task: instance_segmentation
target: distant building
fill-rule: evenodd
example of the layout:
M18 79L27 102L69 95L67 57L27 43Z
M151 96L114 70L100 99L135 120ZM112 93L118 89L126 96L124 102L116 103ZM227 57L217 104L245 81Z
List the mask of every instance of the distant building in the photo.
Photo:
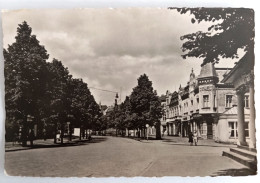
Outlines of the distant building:
M166 124L166 97L165 95L161 95L159 98L161 103L161 105L163 112L161 120L160 118L161 126L161 134L162 136L166 135L167 131Z

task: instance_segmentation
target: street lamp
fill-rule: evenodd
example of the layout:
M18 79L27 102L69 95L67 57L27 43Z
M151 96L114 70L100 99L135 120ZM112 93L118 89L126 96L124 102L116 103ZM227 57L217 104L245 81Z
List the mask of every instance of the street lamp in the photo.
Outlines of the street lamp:
M146 124L147 132L147 141L148 139L148 132L149 124Z

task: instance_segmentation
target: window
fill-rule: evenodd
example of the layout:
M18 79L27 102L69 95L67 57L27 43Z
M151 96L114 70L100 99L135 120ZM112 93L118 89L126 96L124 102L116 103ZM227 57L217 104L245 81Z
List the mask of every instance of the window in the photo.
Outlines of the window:
M216 102L216 95L214 95L214 105L212 106L217 107Z
M169 104L169 98L167 98L166 103L168 106Z
M232 97L234 96L230 95L226 95L226 107L230 107L228 108L232 107Z
M191 104L193 107L193 100L191 100Z
M245 137L249 137L249 122L245 122L244 126L245 128Z
M229 122L229 132L230 136L228 137L233 138L237 138L238 134L237 133L237 122Z
M247 95L246 94L244 99L245 105L246 106L244 107L249 108L249 96Z
M203 107L209 107L209 95L203 95Z
M234 122L229 122L229 128L230 138L237 138L238 136L237 128L238 126L236 121ZM249 137L249 123L247 120L244 125L245 131L245 137Z

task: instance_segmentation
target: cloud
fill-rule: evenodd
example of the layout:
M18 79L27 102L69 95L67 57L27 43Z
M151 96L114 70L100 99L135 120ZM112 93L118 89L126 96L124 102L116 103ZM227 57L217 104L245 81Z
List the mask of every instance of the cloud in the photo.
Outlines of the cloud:
M192 67L199 74L201 60L195 59L191 59L183 60L180 55L182 54L180 36L200 30L206 30L210 23L191 24L189 15L181 15L174 10L149 8L130 8L128 9L82 9L60 10L21 10L11 11L3 13L3 23L4 47L13 42L18 24L26 20L42 45L44 45L50 55L50 59L55 58L62 61L63 63L76 78L82 78L87 82L89 86L115 91L121 91L122 98L131 93L133 87L137 86L137 79L141 74L146 73L153 82L154 89L158 90L158 94L164 93L168 89L173 90L181 84L186 83ZM107 93L92 89L92 91L97 101L108 104L114 102L114 93Z

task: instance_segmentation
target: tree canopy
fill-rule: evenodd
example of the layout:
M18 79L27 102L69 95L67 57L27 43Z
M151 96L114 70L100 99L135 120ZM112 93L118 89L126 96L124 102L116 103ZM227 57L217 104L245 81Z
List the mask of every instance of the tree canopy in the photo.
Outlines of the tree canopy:
M34 125L37 125L37 137L47 136L53 138L56 143L56 136L58 129L61 133L61 144L63 141L63 137L65 130L65 126L70 122L75 127L81 126L90 128L94 125L89 123L95 123L100 116L99 107L89 90L87 84L80 79L73 79L67 68L58 59L53 59L52 62L46 62L49 57L46 49L40 44L35 35L32 35L32 28L25 22L18 25L17 34L15 38L15 42L8 46L8 48L3 50L5 62L5 66L4 71L5 75L6 129L6 136L7 140L11 140L21 132L20 140L23 141L24 146L34 128Z
M134 126L135 126L142 129L145 128L145 125L148 124L151 126L155 125L160 129L160 125L156 125L158 124L160 123L160 119L162 114L161 104L157 95L156 91L153 90L152 83L146 74L142 74L138 79L138 84L133 90L130 96L131 112L132 119L135 124ZM159 133L157 138L161 138Z
M195 17L191 19L191 23L199 23L203 21L212 22L212 26L208 27L208 31L204 32L200 31L182 36L181 39L185 41L182 46L182 51L186 53L181 56L184 58L191 57L203 58L203 62L202 65L211 62L218 62L222 56L222 58L238 58L238 49L242 49L246 52L253 54L254 50L254 38L255 34L254 13L253 9L237 8L177 8L177 11L182 14L190 13Z
M12 45L8 45L8 48L3 50L5 61L5 87L6 93L5 97L6 105L6 114L7 122L11 127L12 125L17 132L19 126L22 127L23 131L27 131L29 127L27 121L27 116L31 115L35 117L35 121L39 122L42 116L43 108L44 99L46 92L48 80L45 76L47 72L47 66L46 61L49 56L43 45L40 45L38 39L37 41L36 36L31 34L32 30L26 22L24 22L18 26L17 31L17 36L15 37L15 41ZM25 139L26 138L26 134L22 132L22 138Z

